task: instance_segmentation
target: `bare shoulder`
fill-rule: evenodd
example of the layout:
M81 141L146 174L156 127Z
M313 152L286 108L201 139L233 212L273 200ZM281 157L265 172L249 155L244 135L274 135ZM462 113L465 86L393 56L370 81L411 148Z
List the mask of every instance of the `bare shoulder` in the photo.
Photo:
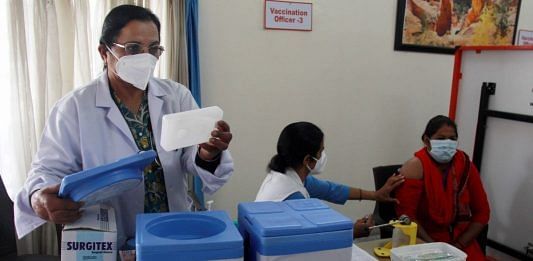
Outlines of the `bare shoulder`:
M421 161L417 157L413 157L404 163L400 170L400 174L401 174L406 177L404 178L415 179L422 179L423 177L423 169Z

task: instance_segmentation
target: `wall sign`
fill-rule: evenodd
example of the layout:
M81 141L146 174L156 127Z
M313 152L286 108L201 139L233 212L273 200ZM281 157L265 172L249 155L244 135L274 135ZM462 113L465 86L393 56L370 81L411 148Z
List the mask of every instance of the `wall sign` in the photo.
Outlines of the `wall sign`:
M283 1L265 0L265 6L264 25L265 29L297 30L304 31L312 31L312 3L293 2Z
M518 41L517 45L533 45L533 31L525 30L519 30L518 37Z

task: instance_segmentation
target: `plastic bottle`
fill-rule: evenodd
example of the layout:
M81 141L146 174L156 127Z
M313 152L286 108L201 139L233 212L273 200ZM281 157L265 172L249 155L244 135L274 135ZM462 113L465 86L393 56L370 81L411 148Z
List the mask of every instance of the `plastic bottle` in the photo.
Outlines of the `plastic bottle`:
M396 227L393 229L392 242L392 248L401 247L399 246L409 245L409 237L403 233L403 232L400 228Z

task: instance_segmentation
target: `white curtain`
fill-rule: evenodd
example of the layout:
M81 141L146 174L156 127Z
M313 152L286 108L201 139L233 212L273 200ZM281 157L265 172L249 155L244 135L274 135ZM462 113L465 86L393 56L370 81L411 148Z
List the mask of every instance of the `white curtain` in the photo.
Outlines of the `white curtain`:
M0 130L0 173L9 196L13 199L24 183L39 142L43 128L50 110L58 99L67 93L90 82L104 67L97 50L103 20L109 11L117 5L132 4L148 7L160 18L162 42L166 49L155 72L156 76L170 79L187 84L187 64L184 19L184 0L151 1L127 0L49 0L45 1L25 0L9 0L2 2L0 17L2 30L7 29L2 35L8 38L2 42L0 65L4 79L10 79L9 84L4 85L0 101L5 123ZM17 243L19 254L57 254L57 242L55 228L51 223L35 231Z
M55 8L54 1L24 1L10 0L9 5L9 12L7 16L9 26L8 30L10 50L8 59L11 63L11 83L8 87L8 97L2 97L7 104L7 113L11 128L2 128L1 136L3 136L1 168L2 177L9 195L13 199L25 180L33 156L36 151L38 141L44 125L45 120L51 106L64 94L61 89L61 72L56 60L60 54L58 46L58 23ZM37 253L56 254L57 250L55 226L51 224L47 224L16 243L20 254ZM53 244L41 244L41 242L53 242Z

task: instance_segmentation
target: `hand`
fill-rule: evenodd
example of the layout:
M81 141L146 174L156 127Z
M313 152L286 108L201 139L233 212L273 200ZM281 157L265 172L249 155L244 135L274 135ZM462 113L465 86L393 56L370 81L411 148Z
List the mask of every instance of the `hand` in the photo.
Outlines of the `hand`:
M391 197L390 194L394 189L400 185L405 181L405 177L403 175L397 174L393 174L387 181L382 188L380 188L377 192L376 190L375 197L376 201L383 202L392 202L398 204L400 202L396 199Z
M219 155L221 151L223 151L227 149L232 138L232 134L229 126L226 122L221 120L222 121L218 121L215 128L211 133L212 136L207 143L200 144L199 155L202 160L209 161L215 159Z
M81 217L81 213L80 209L83 205L83 202L75 202L71 200L59 198L58 195L60 184L49 186L35 192L31 196L30 203L31 201L31 206L36 214L43 219L58 224L66 224L71 223L77 220Z
M367 237L370 233L369 227L373 226L374 224L373 218L372 215L368 215L361 219L358 219L354 225L354 231L353 236L354 238Z

